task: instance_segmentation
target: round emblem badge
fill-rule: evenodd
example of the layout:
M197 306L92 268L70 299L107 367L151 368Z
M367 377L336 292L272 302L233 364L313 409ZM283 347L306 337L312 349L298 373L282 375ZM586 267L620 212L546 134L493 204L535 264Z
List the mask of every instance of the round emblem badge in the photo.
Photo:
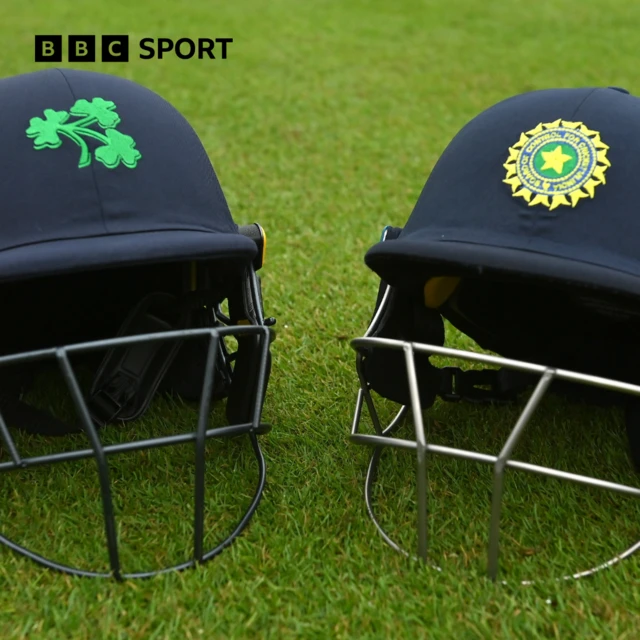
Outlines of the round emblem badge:
M575 206L583 198L594 197L596 185L605 184L605 172L610 163L606 156L609 147L601 141L599 132L588 129L583 123L558 120L551 123L541 123L533 129L521 134L519 141L509 148L509 156L504 166L507 172L503 181L511 186L513 196L522 198L531 206L541 204L552 210L561 205Z

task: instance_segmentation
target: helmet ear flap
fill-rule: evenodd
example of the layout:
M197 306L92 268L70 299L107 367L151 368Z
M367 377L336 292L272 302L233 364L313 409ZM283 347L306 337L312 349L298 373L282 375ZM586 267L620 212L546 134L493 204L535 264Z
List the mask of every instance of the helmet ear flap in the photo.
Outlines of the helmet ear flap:
M377 306L368 336L431 344L442 346L444 342L444 325L441 315L437 310L426 308L421 300L382 282L379 293ZM362 364L365 378L372 389L384 397L403 405L411 404L407 375L407 370L404 352L379 348L366 350ZM431 364L427 355L416 353L414 357L419 386L420 400L423 408L429 408L435 400L440 380L438 369Z
M252 335L248 336L238 337L238 349L233 372L233 377L226 405L226 413L229 424L242 424L251 422L253 418L253 412L256 402L263 403L266 389L266 382L269 378L271 367L271 353L267 354L265 381L261 398L257 398L261 355L261 340L259 336Z
M271 368L271 355L268 349L266 355L264 382L260 384L260 376L265 338L258 335L236 335L238 345L233 367L233 373L226 406L227 418L230 424L244 424L252 421L256 403L261 407L263 403ZM251 266L246 271L240 286L228 298L231 325L257 325L264 326L260 280Z

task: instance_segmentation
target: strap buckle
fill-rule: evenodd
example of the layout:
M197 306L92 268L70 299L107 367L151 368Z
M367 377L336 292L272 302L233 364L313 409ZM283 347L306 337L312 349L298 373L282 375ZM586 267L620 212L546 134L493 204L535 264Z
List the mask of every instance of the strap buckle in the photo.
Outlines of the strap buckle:
M92 418L97 425L102 427L116 419L134 396L139 386L140 382L135 376L129 375L124 371L120 370L102 387L96 390L90 397L90 413Z
M123 422L136 419L146 410L182 345L182 340L149 342L143 337L147 334L175 330L189 325L189 313L184 309L174 317L180 308L179 302L173 295L162 293L151 293L135 306L124 322L118 334L119 338L140 336L140 340L125 344L115 344L107 352L95 375L87 403L90 414L96 423L103 426L116 419ZM170 319L163 319L158 313L168 315Z
M507 385L501 370L463 370L458 367L444 367L440 369L442 375L441 380L441 390L438 395L447 402L465 401L479 404L490 403L507 404L513 402L517 399L517 391Z

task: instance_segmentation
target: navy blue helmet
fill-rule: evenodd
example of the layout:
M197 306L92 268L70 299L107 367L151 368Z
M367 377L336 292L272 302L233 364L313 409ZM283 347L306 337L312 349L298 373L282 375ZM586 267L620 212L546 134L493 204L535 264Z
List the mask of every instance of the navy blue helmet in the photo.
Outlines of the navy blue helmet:
M385 430L376 417L371 390L418 413L432 406L435 400L512 403L521 392L536 389L526 419L547 390L572 400L624 407L632 461L640 470L640 339L640 218L637 214L636 176L640 175L640 99L619 88L536 90L504 100L475 117L455 136L436 163L404 228L386 227L382 239L367 252L364 262L382 279L375 311L365 338L354 340L361 386L356 413L358 420L364 401L373 415L378 435L367 436L354 427L353 441L375 447L390 442L393 428ZM444 320L497 356L483 356L446 348ZM501 484L494 489L489 568L494 579L497 572L497 532ZM429 359L434 354L491 364L494 368L465 370L455 367L437 368ZM520 431L516 432L500 459L472 458L495 464L498 484ZM418 423L415 447L429 447ZM615 490L640 496L640 490L618 486ZM426 541L421 532L421 555L426 555ZM464 458L467 452L448 452ZM575 480L589 485L592 479Z
M46 437L84 431L92 446L86 453L98 462L111 571L104 575L127 576L121 569L106 455L118 454L117 445L105 453L98 431L143 416L155 395L162 393L201 403L198 425L185 437L195 441L196 486L194 556L176 569L212 558L244 528L257 505L264 485L264 462L256 437L270 428L260 420L270 369L271 318L264 318L260 282L256 274L263 262L266 238L259 224L240 227L235 224L213 167L200 140L185 118L170 103L141 85L112 75L65 69L49 69L0 80L0 107L3 125L0 134L0 299L2 331L0 337L0 442L9 460L0 464L0 471L64 461L65 454L23 458L14 435L20 430ZM251 439L258 463L259 480L253 502L235 531L213 551L203 549L203 489L204 442L207 438L245 434ZM61 373L75 402L77 420L67 421L24 399L47 368ZM61 564L0 535L1 542L47 566L82 575L99 574ZM209 423L210 403L225 399L227 426L214 428ZM177 437L145 442L141 447L165 446L186 441ZM83 388L79 369L83 370L89 383ZM149 575L162 568L134 575Z

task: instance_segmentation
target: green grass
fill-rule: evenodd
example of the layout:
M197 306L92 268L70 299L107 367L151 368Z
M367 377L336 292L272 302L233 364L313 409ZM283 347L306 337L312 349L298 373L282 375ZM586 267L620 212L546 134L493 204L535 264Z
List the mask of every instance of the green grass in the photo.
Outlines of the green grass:
M223 638L227 637L640 638L640 563L637 557L587 580L567 584L548 581L524 589L512 583L523 577L585 568L638 539L640 510L636 501L510 472L505 492L503 574L510 586L491 584L484 576L491 469L455 460L434 459L430 468L433 554L443 573L405 559L384 545L367 516L361 494L368 452L347 443L357 383L349 338L361 335L371 314L377 280L362 264L365 250L376 241L384 224L404 224L433 164L453 135L475 114L503 98L527 90L559 86L616 85L639 93L640 5L636 1L556 0L483 4L477 1L290 0L170 3L5 0L0 7L1 76L34 70L32 46L34 33L129 33L134 42L142 37L234 37L227 61L136 60L126 65L94 64L92 68L129 77L159 92L185 114L204 141L238 223L261 222L270 242L263 280L267 313L279 318L272 377L264 416L275 428L264 440L269 482L261 506L245 534L218 559L194 571L130 583L76 579L48 572L6 550L0 552L0 638ZM106 566L94 467L88 462L3 476L0 509L4 530L64 559L97 568ZM127 568L184 557L189 554L191 482L190 451L187 447L124 456L112 465ZM519 458L637 484L627 462L620 415L546 402L517 451ZM515 416L515 410L437 404L427 423L434 442L496 452ZM236 442L211 446L208 522L217 534L247 501L256 474L248 446ZM377 497L383 522L412 549L415 545L412 456L403 452L385 454ZM191 428L192 411L161 401L140 428L104 434L110 441ZM22 437L24 448L52 447ZM452 344L469 345L451 330Z

